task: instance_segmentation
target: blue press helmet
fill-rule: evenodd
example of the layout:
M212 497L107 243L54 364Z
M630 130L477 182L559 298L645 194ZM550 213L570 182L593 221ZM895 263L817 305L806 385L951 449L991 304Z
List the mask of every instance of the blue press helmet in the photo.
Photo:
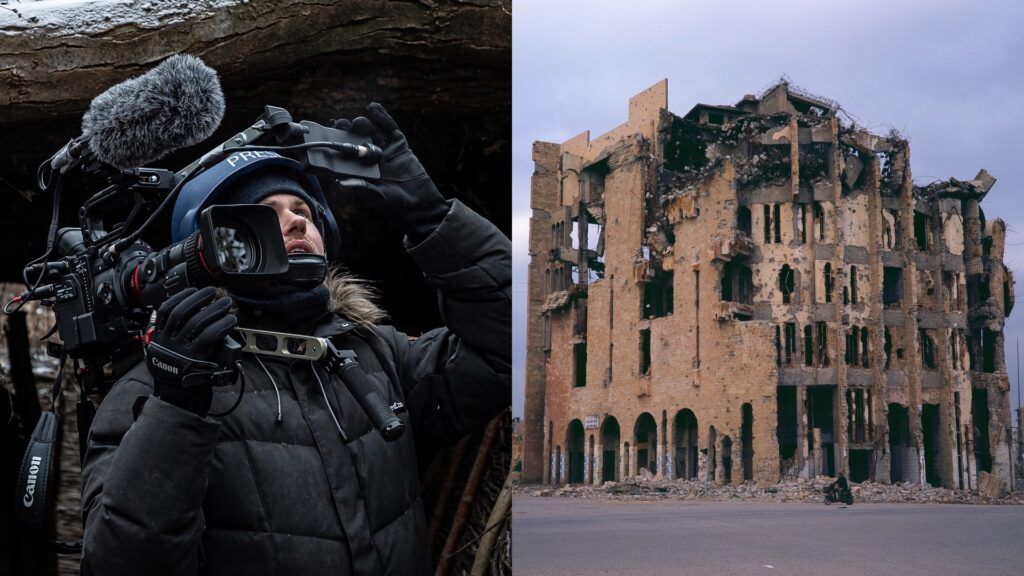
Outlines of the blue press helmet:
M320 187L315 178L305 173L298 162L271 151L238 151L189 181L183 186L175 203L172 215L172 242L177 242L187 237L198 229L200 212L207 207L217 204L218 197L231 188L232 183L255 170L272 168L281 171L291 172L317 206L309 206L316 211L323 226L322 234L328 258L337 256L340 244L339 230Z

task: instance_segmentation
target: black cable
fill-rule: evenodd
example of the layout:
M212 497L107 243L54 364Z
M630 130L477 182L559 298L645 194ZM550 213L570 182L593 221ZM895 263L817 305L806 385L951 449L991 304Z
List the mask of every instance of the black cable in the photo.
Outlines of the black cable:
M239 373L240 381L240 389L236 400L232 407L226 411L221 413L208 413L208 416L213 417L223 417L235 411L240 404L244 394L245 386L245 379L244 372L242 369L240 361L236 362L236 367Z

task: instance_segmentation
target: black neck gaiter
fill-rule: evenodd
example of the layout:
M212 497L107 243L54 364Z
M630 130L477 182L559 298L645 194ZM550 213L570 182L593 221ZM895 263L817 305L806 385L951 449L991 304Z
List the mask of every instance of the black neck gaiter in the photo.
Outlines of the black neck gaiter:
M287 289L271 294L241 294L233 292L232 296L239 306L239 323L241 327L271 330L301 334L311 334L323 318L329 314L329 305L330 297L329 290L324 286L319 286L311 290Z

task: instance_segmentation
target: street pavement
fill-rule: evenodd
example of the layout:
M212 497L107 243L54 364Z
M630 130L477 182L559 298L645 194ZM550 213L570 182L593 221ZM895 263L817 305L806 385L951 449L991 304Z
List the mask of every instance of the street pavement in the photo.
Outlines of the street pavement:
M1024 506L1004 506L921 504L860 504L852 506L798 503L670 501L641 502L531 496L517 493L513 499L512 553L514 574L526 576L673 575L844 576L891 575L910 576L968 575L973 576L1024 576Z

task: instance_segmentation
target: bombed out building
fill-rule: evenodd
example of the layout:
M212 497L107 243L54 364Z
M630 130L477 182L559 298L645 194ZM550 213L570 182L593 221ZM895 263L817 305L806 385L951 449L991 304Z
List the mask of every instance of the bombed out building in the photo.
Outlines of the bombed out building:
M523 480L556 484L618 481L644 473L722 483L775 483L786 477L846 474L852 481L907 482L976 490L980 480L1011 480L1009 383L1004 365L1003 324L1013 305L1013 277L1003 263L1006 225L987 218L979 205L996 181L983 169L972 179L913 185L908 142L897 133L873 134L851 122L835 102L805 93L785 81L733 105L697 105L682 116L667 111L667 80L631 98L627 122L592 140L587 131L561 144L535 142L532 187Z

